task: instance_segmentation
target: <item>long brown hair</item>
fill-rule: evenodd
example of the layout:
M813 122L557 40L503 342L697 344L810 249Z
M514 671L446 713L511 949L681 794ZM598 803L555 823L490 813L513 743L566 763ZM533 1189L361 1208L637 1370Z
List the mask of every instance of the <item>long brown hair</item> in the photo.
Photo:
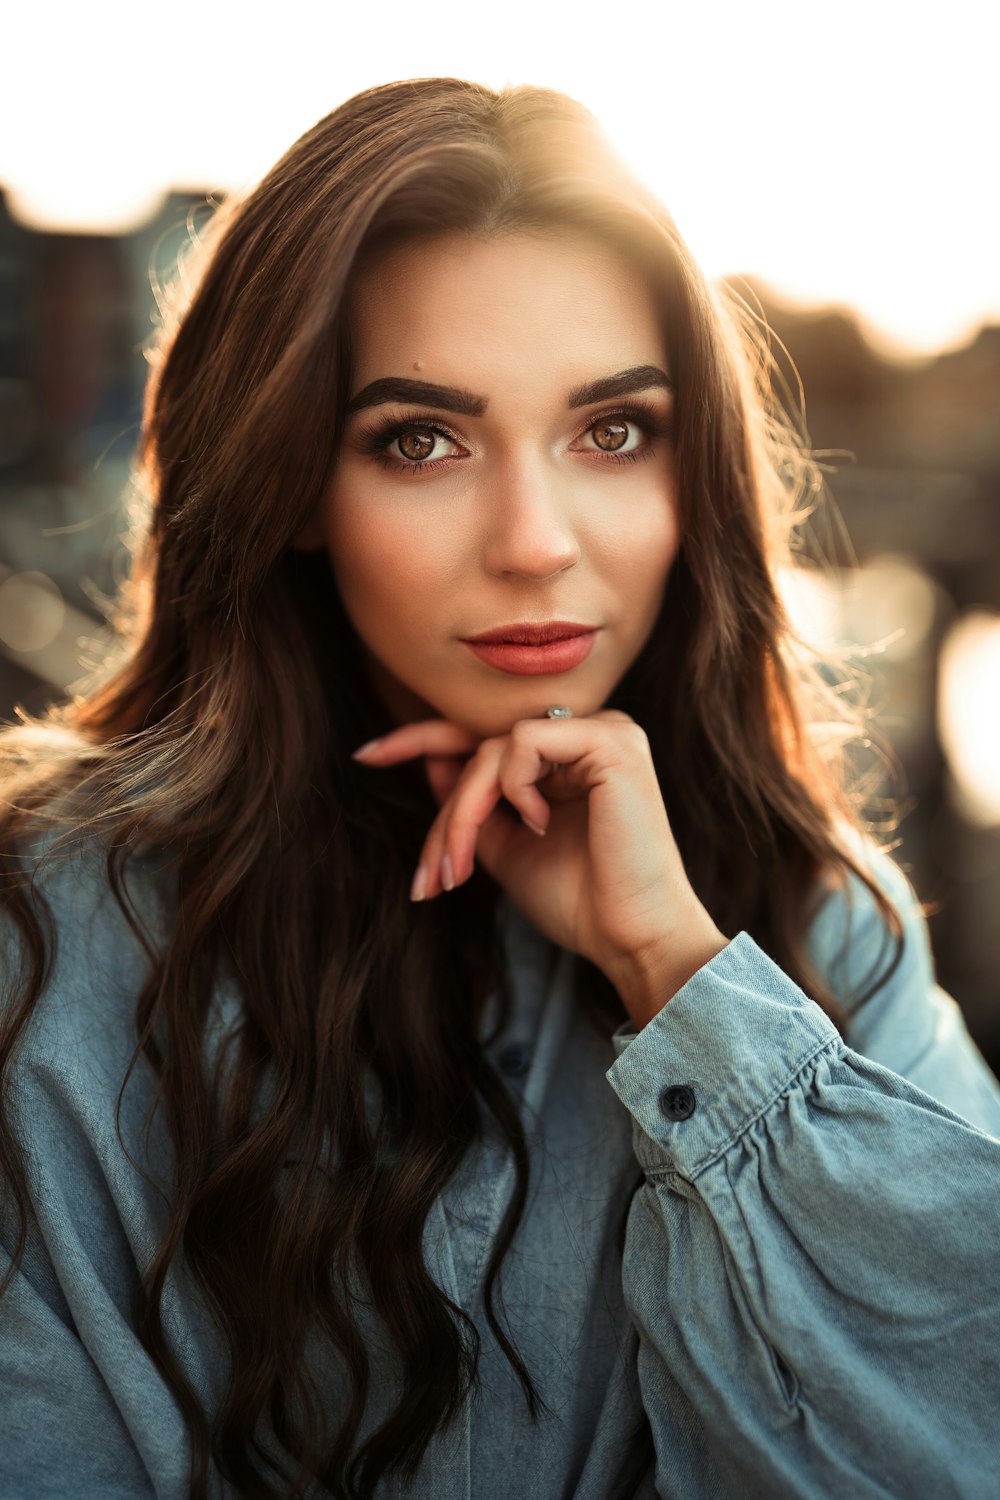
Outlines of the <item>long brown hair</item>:
M133 925L123 877L134 853L165 849L175 870L176 920L165 944L148 943L149 978L135 1000L136 1052L152 1064L176 1162L168 1228L154 1263L136 1280L133 1316L142 1342L179 1402L192 1434L192 1496L203 1497L213 1459L244 1497L295 1496L310 1479L337 1496L367 1496L386 1472L413 1473L433 1433L456 1414L477 1378L477 1329L431 1280L420 1253L424 1219L491 1111L515 1154L518 1186L487 1270L487 1321L519 1377L533 1418L545 1404L493 1308L494 1283L525 1206L529 1157L516 1110L478 1041L486 996L504 977L492 881L481 872L446 900L412 906L407 885L435 807L417 767L371 777L349 758L358 743L391 727L370 687L325 556L292 545L316 508L336 459L352 366L344 313L354 278L380 247L434 232L577 228L621 249L657 295L673 369L682 539L654 636L612 698L647 730L675 835L692 883L724 933L745 929L842 1024L840 1009L808 966L804 939L818 890L855 868L845 830L861 828L839 759L822 752L810 725L845 713L794 640L776 582L791 557L795 523L812 504L816 472L772 394L768 357L737 305L706 285L663 207L630 176L583 107L551 90L436 78L393 83L358 94L306 132L248 196L217 211L153 351L138 458L135 560L118 607L119 656L82 696L0 737L7 797L0 832L7 874L0 898L23 936L24 972L0 1031L3 1077L45 982L49 943L17 853L45 823L102 843L109 882ZM217 1413L204 1411L165 1339L160 1304L169 1267L182 1254L232 1357L230 1383ZM389 1419L355 1451L371 1373L350 1307L357 1272L398 1351L404 1391ZM302 1353L316 1330L342 1358L351 1384L345 1418L331 1434ZM210 1077L203 1066L210 999L223 968L240 986L242 1018ZM602 975L578 961L587 1014L607 1030L626 1016ZM0 1164L24 1225L26 1196L23 1158L5 1123ZM374 1131L366 1114L364 1079L377 1078L383 1111Z

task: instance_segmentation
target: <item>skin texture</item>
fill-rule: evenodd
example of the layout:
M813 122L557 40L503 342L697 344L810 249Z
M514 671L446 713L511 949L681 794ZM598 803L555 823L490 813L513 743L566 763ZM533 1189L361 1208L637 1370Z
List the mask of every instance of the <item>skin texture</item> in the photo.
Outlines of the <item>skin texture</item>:
M446 460L437 469L395 474L358 449L360 429L411 409L396 402L349 417L338 465L319 521L344 604L366 648L382 695L400 722L436 712L482 736L505 731L519 718L539 716L553 702L566 702L578 716L599 709L638 653L653 626L678 542L672 445L656 438L652 457L620 464L601 451L586 424L626 401L603 401L570 413L567 395L578 384L634 365L670 366L654 307L632 273L601 247L577 239L521 235L491 241L457 237L397 249L357 289L350 322L356 362L351 396L382 376L403 376L464 388L489 398L485 415L472 418L422 404L418 409L456 433L458 444L439 437L430 458ZM555 619L603 626L588 660L569 673L539 678L509 677L476 658L459 639L499 625ZM645 393L666 425L670 419L671 394L655 390ZM626 445L633 451L651 441L633 426Z
M674 843L644 733L628 716L602 707L651 634L679 542L670 391L657 388L568 410L571 389L636 365L670 370L660 322L650 292L611 249L579 236L520 233L492 239L450 235L394 249L360 279L349 314L355 362L350 399L375 380L403 376L461 388L486 398L486 409L475 417L420 403L391 403L349 415L338 463L323 504L298 544L326 547L344 605L361 641L374 686L400 728L359 757L374 768L421 755L440 807L414 880L413 899L427 899L463 881L480 860L542 931L603 967L640 1026L726 941L691 889ZM516 621L572 621L600 627L590 656L572 670L532 677L510 676L473 656L461 638ZM415 415L419 419L387 448L399 468L387 468L371 451L365 427ZM649 427L616 413L638 398L655 408ZM571 707L571 721L543 718L553 702ZM438 466L402 473L405 463L423 455ZM600 420L630 424L610 439ZM636 462L614 461L616 451L636 452ZM443 426L450 436L429 434L425 423Z

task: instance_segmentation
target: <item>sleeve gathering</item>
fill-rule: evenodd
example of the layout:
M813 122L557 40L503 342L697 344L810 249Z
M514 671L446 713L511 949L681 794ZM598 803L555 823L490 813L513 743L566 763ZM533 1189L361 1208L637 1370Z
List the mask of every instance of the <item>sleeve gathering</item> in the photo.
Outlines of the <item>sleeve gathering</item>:
M607 1079L632 1117L634 1151L645 1177L630 1207L622 1272L626 1303L639 1334L639 1379L668 1492L763 1497L928 1495L977 1500L995 1496L1000 1465L995 1417L1000 1381L1000 1224L995 1186L1000 1165L1000 1093L951 1000L936 985L919 908L902 876L904 958L879 994L862 1006L846 1043L820 1008L743 932L701 969L639 1033L621 1027ZM879 935L870 914L854 912L853 963L864 966ZM912 1079L850 1044L856 1038L913 1070ZM836 909L824 916L820 940L828 940Z

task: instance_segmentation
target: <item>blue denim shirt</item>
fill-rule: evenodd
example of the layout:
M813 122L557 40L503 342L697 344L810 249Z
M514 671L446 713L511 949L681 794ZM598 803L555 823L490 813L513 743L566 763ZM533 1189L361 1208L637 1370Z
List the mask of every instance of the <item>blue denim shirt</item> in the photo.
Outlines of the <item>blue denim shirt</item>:
M415 1500L610 1499L635 1422L649 1420L656 1460L638 1494L675 1500L836 1499L995 1500L1000 1491L1000 1193L1000 1090L969 1037L956 1004L936 986L924 921L907 881L886 857L871 855L876 874L903 911L907 942L901 966L852 1020L846 1046L824 1013L742 932L638 1032L625 1025L607 1042L584 1018L573 991L574 964L505 902L500 913L516 984L511 1022L489 1048L520 1108L531 1152L528 1208L501 1274L503 1305L515 1343L552 1413L533 1426L518 1382L484 1321L482 1275L514 1184L513 1160L491 1123L427 1218L424 1256L439 1286L475 1320L482 1336L482 1392L430 1445L415 1481L384 1480L377 1494ZM146 960L101 879L99 861L82 859L46 879L60 934L58 960L19 1057L11 1103L28 1154L33 1208L26 1256L0 1308L0 1498L179 1500L187 1493L188 1442L180 1412L138 1339L128 1316L131 1273L150 1258L164 1223L164 1203L124 1154L114 1129L115 1098L132 1048L131 1009ZM813 959L839 996L857 993L886 935L871 898L858 882L850 897L829 896L809 935ZM180 1264L168 1279L164 1325L179 1360L211 1407L226 1376L221 1344ZM401 1388L393 1351L370 1309L358 1308L376 1379L362 1437L389 1412ZM166 1139L143 1135L151 1078L142 1068L124 1096L122 1123L128 1149L162 1176L170 1163ZM152 880L136 894L150 921L165 920ZM334 1364L324 1370L333 1415L345 1386ZM0 1265L9 1264L10 1222L0 1223ZM222 1020L239 997L219 994Z

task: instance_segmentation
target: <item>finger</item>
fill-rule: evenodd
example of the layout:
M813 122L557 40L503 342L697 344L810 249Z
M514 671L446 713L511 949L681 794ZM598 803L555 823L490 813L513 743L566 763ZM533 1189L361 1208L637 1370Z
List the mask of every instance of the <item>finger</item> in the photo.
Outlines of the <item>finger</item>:
M545 835L551 816L551 804L538 789L537 783L551 776L560 769L560 764L543 757L537 747L525 742L523 737L515 740L513 736L508 740L499 769L499 783L503 795L517 810L532 832Z
M438 894L441 889L455 889L472 875L484 825L496 822L495 813L502 795L498 775L499 761L504 753L505 739L492 739L483 742L474 757L465 767L456 788L430 830L420 860L426 869L426 895ZM517 828L505 817L501 817L501 824Z
M453 798L454 793L442 805L423 842L411 889L411 898L429 900L441 894L446 888L442 868L442 858L444 846L444 829Z
M544 836L551 818L551 805L535 784L550 772L573 772L586 757L590 757L565 795L578 797L600 781L602 767L606 769L643 746L648 754L648 742L642 730L626 714L608 710L598 729L593 720L518 720L508 737L484 741L462 774L454 794L439 817L425 848L432 879L446 889L449 878L457 886L471 875L479 832L503 795L517 811L530 831ZM634 725L631 735L623 729L626 724ZM626 739L633 749L623 747Z
M444 829L455 793L454 789L441 803L440 808L423 841L411 887L411 899L416 900L432 899L440 894L444 888L441 869Z
M627 733L626 726L613 721L598 719L596 715L588 718L547 720L529 719L517 721L512 727L508 740L510 748L509 766L517 766L533 784L545 777L564 772L585 757L606 748L611 752Z
M479 837L482 828L501 802L502 794L495 778L477 792L475 803L470 803L468 796L456 801L444 829L441 865L442 878L450 874L454 887L463 884L473 874Z
M466 762L458 757L434 757L430 756L425 759L425 772L432 792L440 808L448 800L456 786Z
M371 741L354 751L352 757L368 764L387 765L396 764L421 755L447 756L474 752L481 742L481 738L446 719L420 721L401 726L379 739Z
M457 775L425 840L418 869L425 870L425 895L429 898L468 879L474 867L477 841L487 819L492 830L497 820L492 816L501 798L505 796L529 827L545 832L552 808L535 784L550 773L564 786L551 788L553 800L566 800L601 784L613 767L636 757L649 759L649 744L644 732L628 715L616 710L607 710L579 720L518 720L508 736L478 742L474 753ZM443 725L446 736L457 728L442 720L393 731L400 743L408 730L437 733ZM506 845L508 837L520 837L513 825L508 833L502 826L505 820L494 830ZM446 789L445 772L441 772L441 791ZM428 775L438 776L429 770L433 757L427 757Z
M438 859L439 877L443 881L450 875L455 887L468 879L474 869L476 845L480 829L500 801L502 796L498 776L498 766L503 753L503 741L489 741L481 745L474 758L468 762L452 797L439 819L439 834L429 851L431 860ZM450 863L445 867L445 855Z
M526 749L540 772L548 774L570 767L590 757L596 766L605 760L616 762L623 758L647 753L649 741L644 731L628 714L615 710L603 710L593 715L577 719L526 719L517 721L511 728L509 742L519 752ZM532 780L540 779L537 771Z
M481 745L475 758L466 764L452 793L444 804L425 838L418 867L426 872L424 886L425 896L429 899L464 882L472 873L476 840L479 828L501 797L495 769L501 747L495 742L489 742L489 746Z
M653 772L649 742L642 728L627 715L610 710L600 717L596 715L576 720L520 720L512 728L500 775L502 793L529 822L547 828L552 804L576 800L615 778L618 769L627 766ZM537 784L544 778L544 795Z

